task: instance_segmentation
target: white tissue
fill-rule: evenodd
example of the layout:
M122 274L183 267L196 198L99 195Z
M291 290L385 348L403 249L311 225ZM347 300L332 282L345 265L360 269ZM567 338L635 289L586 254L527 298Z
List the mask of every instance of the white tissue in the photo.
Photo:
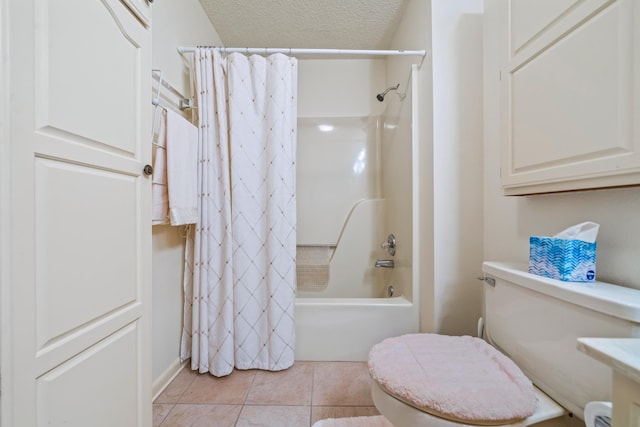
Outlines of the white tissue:
M585 222L570 227L553 236L553 237L558 238L564 239L579 240L584 241L590 243L595 243L599 229L599 224L592 222Z

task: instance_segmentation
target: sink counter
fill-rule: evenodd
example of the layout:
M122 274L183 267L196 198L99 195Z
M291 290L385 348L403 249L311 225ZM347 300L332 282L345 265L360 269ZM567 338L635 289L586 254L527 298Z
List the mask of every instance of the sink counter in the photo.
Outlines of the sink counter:
M578 338L577 349L593 358L611 367L613 371L612 396L612 427L640 427L640 338Z
M640 338L623 338L619 339L611 338L580 338L578 341L578 349L597 360L607 365L635 381L640 383Z

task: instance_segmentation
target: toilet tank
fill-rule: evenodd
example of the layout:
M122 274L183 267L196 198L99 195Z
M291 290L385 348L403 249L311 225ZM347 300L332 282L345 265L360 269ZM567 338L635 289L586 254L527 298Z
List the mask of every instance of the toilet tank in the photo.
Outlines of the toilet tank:
M600 282L590 283L565 282L529 274L525 265L491 262L485 262L482 267L486 277L495 278L495 286L491 285L492 280L485 280L484 299L485 339L515 361L534 384L570 412L582 419L585 405L591 401L611 401L612 372L610 368L577 350L577 337L617 337L640 338L640 290Z

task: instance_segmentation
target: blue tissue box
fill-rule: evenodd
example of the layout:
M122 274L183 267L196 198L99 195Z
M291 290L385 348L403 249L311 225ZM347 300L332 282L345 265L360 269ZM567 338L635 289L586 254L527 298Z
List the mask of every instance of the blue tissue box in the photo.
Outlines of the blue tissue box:
M579 240L572 240L547 237L531 236L530 241L530 248L529 273L564 281L577 282L595 282L596 262L596 243L591 243Z

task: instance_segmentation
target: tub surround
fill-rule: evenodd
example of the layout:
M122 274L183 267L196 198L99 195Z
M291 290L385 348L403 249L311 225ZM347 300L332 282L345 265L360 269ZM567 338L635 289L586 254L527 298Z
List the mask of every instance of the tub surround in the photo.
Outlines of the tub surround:
M383 239L384 234L383 230L386 202L383 198L373 200L362 200L356 204L347 217L336 246L331 251L327 266L327 282L324 287L313 288L305 285L305 276L298 275L298 289L297 296L305 298L379 298L386 297L386 285L390 284L389 272L374 268L375 259L385 257L385 251L379 248L380 243Z

